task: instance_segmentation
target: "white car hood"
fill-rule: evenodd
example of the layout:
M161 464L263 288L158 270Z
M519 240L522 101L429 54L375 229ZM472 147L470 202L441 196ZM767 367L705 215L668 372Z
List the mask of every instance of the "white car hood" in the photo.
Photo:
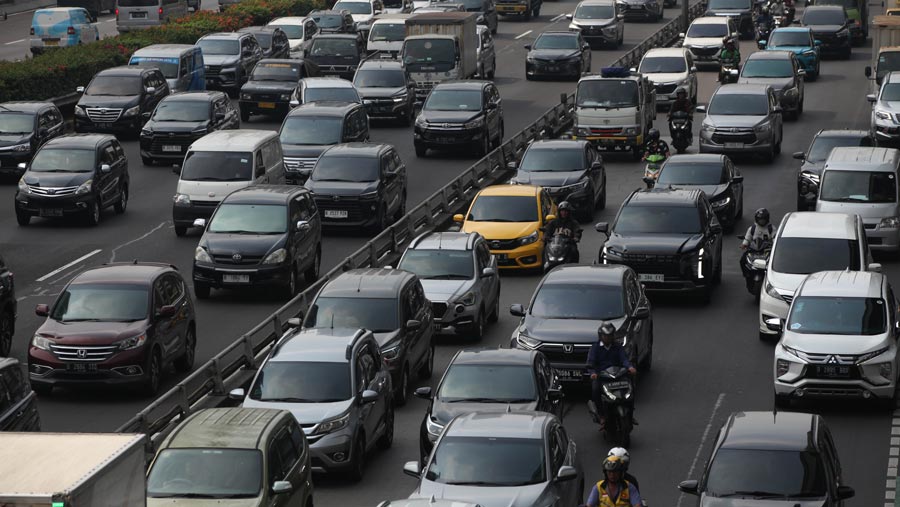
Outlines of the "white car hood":
M667 83L682 82L687 78L688 74L686 73L647 73L642 75L646 76L653 84Z
M203 181L191 181L179 180L177 187L177 193L182 194L187 194L191 200L208 201L220 201L233 191L247 187L252 183L250 180L244 181L229 181L225 182Z
M890 345L885 335L864 336L856 335L804 334L793 332L790 328L783 333L782 344L806 353L819 354L834 354L859 355L879 350Z
M698 46L699 47L722 47L722 37L685 37L683 44L684 47Z
M898 203L875 203L853 202L837 202L818 200L817 203L816 211L826 212L847 213L859 215L863 219L864 223L879 223L881 218L898 215Z
M774 287L782 295L793 296L796 290L807 276L807 274L789 274L776 272L770 268L766 275L766 281Z

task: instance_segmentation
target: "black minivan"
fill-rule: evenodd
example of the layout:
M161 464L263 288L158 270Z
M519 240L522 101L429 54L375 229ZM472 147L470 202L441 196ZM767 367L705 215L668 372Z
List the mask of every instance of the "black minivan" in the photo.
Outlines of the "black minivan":
M62 114L54 103L47 101L43 102L12 102L0 103L0 175L11 174L21 176L19 164L30 160L42 144L53 138L65 133L65 126Z
M83 94L76 105L74 115L74 128L76 132L94 132L127 133L138 135L147 118L145 114L153 111L157 105L170 91L165 77L158 68L126 65L103 70L97 73L86 87L78 87L77 91Z

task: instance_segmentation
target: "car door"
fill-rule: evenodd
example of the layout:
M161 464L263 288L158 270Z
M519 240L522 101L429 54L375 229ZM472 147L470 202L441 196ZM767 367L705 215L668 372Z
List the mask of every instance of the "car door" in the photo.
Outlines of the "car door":
M489 104L487 114L488 112L489 131L490 135L501 136L501 126L503 117L501 100L499 92L493 84L489 84L486 88L487 92L486 100L485 104Z
M357 390L356 394L358 399L361 399L362 393L366 390L378 387L376 380L376 367L375 356L372 350L372 345L366 343L358 350L355 363L355 382ZM360 404L360 421L370 444L373 440L372 436L376 434L381 418L381 411L384 407L383 403L386 397L377 401Z
M118 178L114 171L114 166L116 162L115 151L110 140L100 145L98 157L100 162L95 169L94 182L95 186L99 189L99 196L103 207L109 204L117 197L117 192Z
M0 371L0 431L40 431L40 420L36 402L36 396L30 387L17 363L13 362Z
M152 289L152 311L151 315L152 323L152 331L154 342L161 347L164 361L168 361L177 356L179 352L179 348L177 328L177 315L167 316L159 315L162 308L173 303L171 289L164 275L159 277L153 282Z
M302 430L297 422L292 420L288 424L291 441L298 454L298 464L293 469L290 474L292 484L299 484L293 488L297 491L301 489L311 496L312 491L312 479L311 460L308 443ZM294 505L307 505L300 496L294 498Z
M488 312L495 308L499 308L498 301L500 294L500 287L499 276L496 258L490 252L484 240L478 240L475 245L475 255L478 268L476 275L477 277L476 286L478 290L483 296L485 302L485 306ZM494 275L490 276L484 276L483 271L487 268L494 269Z
M414 329L405 328L404 332L404 346L407 351L410 365L414 372L422 362L427 349L427 345L424 334L426 327L432 325L424 317L422 306L416 290L418 282L414 280L409 282L403 289L401 293L403 314L404 314L401 324L405 326L406 322L410 320L414 320L419 322L419 326Z
M548 432L545 438L548 442L549 448L550 467L549 476L554 479L562 466L573 466L572 461L573 457L569 455L574 453L574 448L570 454L569 442L564 430L558 423L555 422L548 426ZM557 504L566 506L571 505L577 505L581 503L581 492L576 492L579 481L575 480L569 481L561 481L551 480L550 482L558 499Z
M388 215L392 216L399 207L399 196L398 181L395 164L390 152L384 152L379 157L380 177L381 195Z
M706 249L707 254L713 256L713 260L709 264L713 270L720 269L723 232L722 227L717 218L707 198L703 195L701 198L701 209L703 213L703 220L701 223L706 224L707 236L706 242L708 246Z
M833 501L823 504L829 506L839 506L843 504L838 498L837 490L841 485L841 476L840 465L830 435L826 436L827 428L823 427L816 443L818 450L817 457L821 462L820 464L824 470L826 475L825 479L827 486L827 495Z
M290 494L270 495L268 505L274 507L278 507L298 504L302 493L302 482L298 480L299 470L304 464L300 462L298 449L294 444L291 437L290 426L286 423L275 435L273 439L273 447L279 458L281 474L276 480L290 482L292 486L292 490Z
M304 217L301 201L305 196L302 194L291 199L288 203L288 231L286 244L286 248L289 253L289 258L294 260L301 271L305 270L310 256L310 252L306 247L308 232L298 228L298 224L307 220Z
M738 170L734 165L729 158L725 157L725 168L731 194L731 198L735 201L735 213L742 209L743 203L743 178Z
M177 350L177 355L181 355L185 349L190 317L190 303L184 281L179 275L173 273L163 274L168 304L175 308L175 314L172 320L175 335L173 348Z
M262 504L266 507L278 507L286 505L279 499L285 495L273 495L271 492L276 482L284 480L287 475L287 470L283 465L280 451L275 438L272 438L266 447L266 477L265 475L266 482L264 487Z

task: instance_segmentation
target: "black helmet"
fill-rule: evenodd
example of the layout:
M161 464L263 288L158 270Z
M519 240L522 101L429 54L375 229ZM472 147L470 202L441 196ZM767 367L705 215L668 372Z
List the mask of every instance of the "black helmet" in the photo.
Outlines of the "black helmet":
M760 208L755 212L754 216L754 220L757 225L764 226L768 225L770 220L770 215L769 211L765 208Z
M660 137L660 133L658 129L652 128L648 131L648 136L651 141L658 141Z
M557 207L558 212L567 211L572 212L572 205L567 201L561 201Z
M608 322L603 322L598 329L598 336L601 337L607 335L614 336L616 331L615 327L612 323Z
M724 45L727 46L733 46L735 45L735 41L733 37L726 37L724 41Z

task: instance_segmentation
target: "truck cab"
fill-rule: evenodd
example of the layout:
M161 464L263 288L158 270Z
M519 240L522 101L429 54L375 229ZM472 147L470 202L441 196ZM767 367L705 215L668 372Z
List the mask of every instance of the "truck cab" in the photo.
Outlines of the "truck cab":
M900 71L900 46L882 47L877 52L877 57L875 58L874 67L866 66L865 71L866 77L875 80L876 88L881 86L884 77L892 72Z
M401 58L412 80L416 83L416 99L422 102L436 84L449 80L463 80L473 78L477 70L476 39L476 14L467 12L440 12L414 15L406 20L406 36L401 51Z
M602 69L600 75L587 76L580 79L577 86L576 94L575 125L573 138L592 142L599 148L610 150L631 150L635 159L640 156L647 132L656 116L656 100L654 87L647 77L624 68L610 67Z

